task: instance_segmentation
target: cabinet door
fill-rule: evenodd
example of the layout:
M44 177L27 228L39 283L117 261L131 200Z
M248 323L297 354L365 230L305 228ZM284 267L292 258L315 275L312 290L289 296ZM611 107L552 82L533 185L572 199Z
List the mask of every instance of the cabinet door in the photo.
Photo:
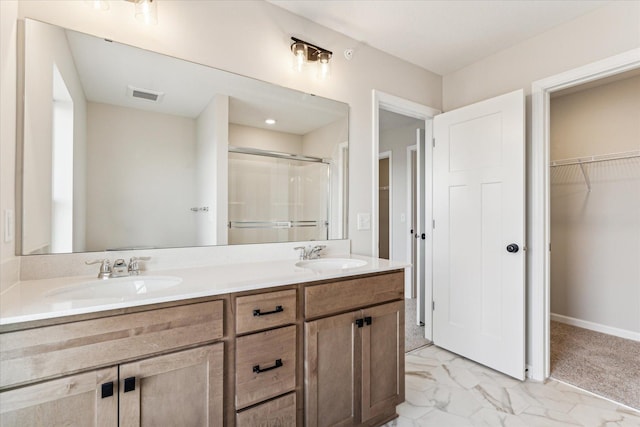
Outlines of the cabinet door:
M221 426L223 421L223 342L125 364L120 366L120 427L155 426Z
M356 411L354 395L355 387L355 322L358 314L354 312L305 323L305 403L306 425L314 427L331 426L349 426L354 424Z
M396 405L404 400L404 302L400 301L371 308L364 310L365 327L359 329L360 333L359 337L361 348L361 377L362 423L377 416L394 414Z
M57 379L0 393L0 426L4 427L31 426L70 426L85 427L89 426L106 427L117 427L118 401L117 386L118 372L116 367L112 367ZM109 395L109 382L112 386L112 393ZM103 393L103 384L107 384Z

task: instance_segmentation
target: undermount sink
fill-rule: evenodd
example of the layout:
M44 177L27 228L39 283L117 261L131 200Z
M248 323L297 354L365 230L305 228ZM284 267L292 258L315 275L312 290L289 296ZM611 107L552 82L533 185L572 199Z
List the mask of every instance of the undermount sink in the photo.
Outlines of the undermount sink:
M95 280L76 285L50 291L46 296L50 298L81 299L124 298L132 297L154 293L176 286L182 282L182 278L171 276L128 276L130 277L115 278L103 280Z
M295 265L299 267L310 269L316 271L338 270L342 270L361 267L367 264L367 262L363 260L348 258L319 258L319 259L299 261Z

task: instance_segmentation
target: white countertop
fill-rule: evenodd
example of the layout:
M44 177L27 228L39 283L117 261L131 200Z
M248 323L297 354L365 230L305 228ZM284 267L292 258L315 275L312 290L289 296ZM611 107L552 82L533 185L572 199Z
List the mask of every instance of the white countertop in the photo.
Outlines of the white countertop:
M153 304L176 301L279 286L395 270L407 267L405 263L354 255L332 255L331 258L350 258L363 260L368 263L361 267L336 270L315 271L295 265L298 260L289 260L248 263L143 272L137 277L142 279L146 276L161 277L177 277L182 279L181 283L170 288L149 293L131 294L120 297L71 299L62 292L56 292L63 288L80 286L87 282L95 282L96 276L78 276L26 281L19 282L2 294L0 301L0 325L10 325L37 320L48 319ZM109 286L109 281L118 279L103 280L104 286Z

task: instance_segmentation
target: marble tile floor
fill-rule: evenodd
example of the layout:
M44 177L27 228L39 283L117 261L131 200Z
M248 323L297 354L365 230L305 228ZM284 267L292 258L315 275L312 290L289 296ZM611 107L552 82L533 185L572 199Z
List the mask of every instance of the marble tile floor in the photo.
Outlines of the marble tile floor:
M435 346L419 348L406 354L405 363L405 402L398 406L399 418L387 423L384 427L420 426L443 427L475 427L479 426L516 427L526 426L541 427L573 427L577 426L592 427L640 427L640 412L593 395L569 385L553 380L542 383L530 381L521 382Z

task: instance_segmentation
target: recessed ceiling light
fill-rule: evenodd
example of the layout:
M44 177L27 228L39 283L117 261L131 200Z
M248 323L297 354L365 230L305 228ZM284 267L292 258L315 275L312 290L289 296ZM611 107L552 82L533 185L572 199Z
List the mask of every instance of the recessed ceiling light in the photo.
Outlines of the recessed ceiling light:
M265 123L269 125L274 125L276 122L276 120L271 118L269 118L265 120Z

